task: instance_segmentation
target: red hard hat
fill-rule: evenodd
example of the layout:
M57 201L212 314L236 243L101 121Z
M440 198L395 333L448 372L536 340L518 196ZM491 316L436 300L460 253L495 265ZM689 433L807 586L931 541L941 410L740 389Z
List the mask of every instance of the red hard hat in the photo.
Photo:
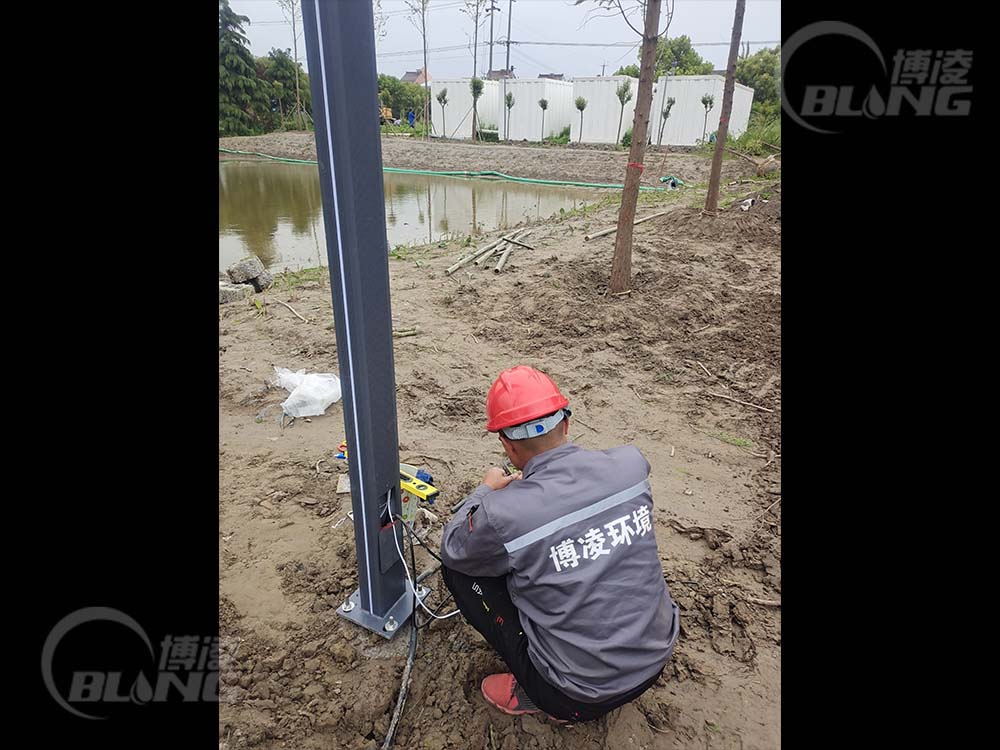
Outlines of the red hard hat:
M493 384L487 396L486 408L488 420L486 428L489 432L494 432L552 414L568 406L569 402L556 385L546 374L527 366L520 365L501 372Z

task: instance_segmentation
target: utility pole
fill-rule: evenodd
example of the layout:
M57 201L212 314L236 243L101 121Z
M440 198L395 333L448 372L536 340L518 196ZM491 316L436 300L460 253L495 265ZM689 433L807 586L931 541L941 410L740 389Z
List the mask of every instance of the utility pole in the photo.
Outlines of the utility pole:
M508 27L506 43L506 53L505 72L503 82L503 96L505 104L505 139L509 139L509 108L506 108L507 80L510 70L510 46L511 24L511 16L513 0L509 0L508 5Z
M601 77L604 77L606 64L605 62L602 62L602 68Z
M322 196L340 378L342 383L344 423L349 448L348 459L359 588L336 609L338 615L388 639L397 634L413 612L413 598L396 545L403 545L402 526L392 521L401 511L395 377L380 135L371 107L377 86L372 4L357 2L316 2L303 4L303 22L313 104L319 181Z
M494 5L491 0L491 6L485 11L490 14L490 31L489 54L489 68L487 76L488 78L493 69L493 56L494 34L494 12L500 10L500 8Z

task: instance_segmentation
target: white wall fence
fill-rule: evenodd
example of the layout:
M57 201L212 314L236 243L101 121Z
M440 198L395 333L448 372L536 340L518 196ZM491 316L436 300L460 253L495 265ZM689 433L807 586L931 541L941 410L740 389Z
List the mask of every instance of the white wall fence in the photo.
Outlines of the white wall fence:
M496 126L500 139L539 142L542 138L558 134L569 124L571 142L610 144L618 142L632 125L639 80L625 76L604 76L562 81L546 79L511 79L505 82L483 80L484 89L477 106L480 127ZM718 129L725 78L717 75L662 77L655 82L650 118L649 140L654 144L691 146ZM472 98L469 78L432 80L431 87L434 134L457 139L472 139ZM729 135L737 137L747 130L754 90L738 83L735 87ZM623 109L615 91L627 80L632 96ZM515 98L505 133L505 90ZM588 101L583 113L581 138L581 118L574 101L581 96ZM661 114L668 97L675 100L668 117L664 123ZM436 96L446 88L448 102L443 113ZM706 94L715 98L707 115L701 100ZM537 102L547 99L543 132L542 111Z

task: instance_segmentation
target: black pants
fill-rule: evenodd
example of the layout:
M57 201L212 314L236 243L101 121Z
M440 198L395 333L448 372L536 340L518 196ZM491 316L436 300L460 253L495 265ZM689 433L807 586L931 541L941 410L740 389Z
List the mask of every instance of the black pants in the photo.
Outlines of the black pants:
M601 703L584 703L569 697L547 682L534 666L528 654L528 641L521 628L518 613L510 598L505 577L471 577L448 568L442 568L443 579L466 620L490 643L510 669L517 681L538 708L556 718L572 721L586 721L595 719L637 698L657 681L659 673L628 694Z

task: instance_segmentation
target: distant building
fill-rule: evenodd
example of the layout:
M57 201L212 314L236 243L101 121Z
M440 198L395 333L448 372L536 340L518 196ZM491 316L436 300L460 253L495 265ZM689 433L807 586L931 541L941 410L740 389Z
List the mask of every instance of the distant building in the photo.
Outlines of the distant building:
M502 69L500 70L490 70L486 77L487 80L499 80L517 78L514 74L514 66L511 66L509 70Z
M560 81L564 80L564 74L560 73L549 73L547 74L540 74L538 77L541 79L559 80Z
M421 85L432 80L430 76L425 76L423 68L416 71L407 71L401 79L401 81L406 82L415 83Z

